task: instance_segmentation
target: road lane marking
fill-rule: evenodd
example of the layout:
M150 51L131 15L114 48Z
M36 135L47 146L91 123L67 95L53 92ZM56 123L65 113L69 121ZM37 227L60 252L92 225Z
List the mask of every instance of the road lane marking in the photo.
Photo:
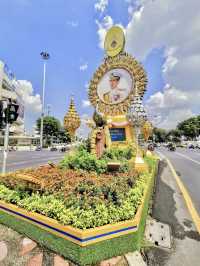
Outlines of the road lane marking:
M187 190L183 184L183 182L181 180L178 176L172 164L168 158L166 158L166 160L175 179L181 192L182 192L183 197L186 203L188 209L195 225L199 234L200 234L200 216L198 214L197 210L195 208L191 198Z
M31 160L16 162L8 162L7 165L10 166L17 165L21 165L28 164L32 161L32 163L38 163L47 162L48 164L48 161L55 160L62 160L62 156L61 158L57 157L48 157L48 160L44 158L38 158L38 160L33 160L33 161ZM31 168L31 165L30 166Z
M200 165L200 162L191 158L188 156L182 154L178 152L174 152L177 154L180 156L181 156L199 165Z

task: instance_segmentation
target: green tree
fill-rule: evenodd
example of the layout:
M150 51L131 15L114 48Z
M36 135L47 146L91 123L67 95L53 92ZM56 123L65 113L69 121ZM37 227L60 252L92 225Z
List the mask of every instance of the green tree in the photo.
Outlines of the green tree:
M67 143L71 142L71 138L68 132L63 128L61 128L58 133L57 138L60 143Z
M154 128L153 130L153 134L155 139L155 143L156 142L162 143L166 141L166 139L167 131L165 129L159 128Z
M169 141L180 142L181 140L181 135L183 135L182 131L178 129L171 129L173 130L169 130L166 135L166 139Z
M184 136L188 137L189 139L193 139L200 135L200 114L199 116L193 117L183 121L182 122L178 124L177 129L181 130Z
M47 145L51 144L52 138L56 138L59 142L65 143L70 141L70 137L69 135L64 129L61 125L60 121L56 118L51 116L46 116L45 115L43 125L44 123L43 130L43 137ZM41 122L41 118L39 118L36 122L37 130L40 131Z

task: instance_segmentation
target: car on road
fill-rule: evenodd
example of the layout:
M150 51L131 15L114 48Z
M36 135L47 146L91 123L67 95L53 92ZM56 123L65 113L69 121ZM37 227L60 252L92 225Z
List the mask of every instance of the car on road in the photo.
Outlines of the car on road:
M189 145L188 143L188 148L191 149L195 149L195 148L194 144L190 143Z
M60 152L66 152L67 150L67 148L65 147L61 147L60 150Z
M195 148L198 149L200 149L200 144L198 144L200 143L196 144Z
M188 145L181 143L179 143L175 146L181 148L186 148L187 146Z
M36 151L41 151L42 150L40 146L37 146L35 150Z
M8 152L16 151L16 148L12 146L11 147L10 146L8 150L10 151Z
M52 147L51 146L50 151L58 151L57 147Z

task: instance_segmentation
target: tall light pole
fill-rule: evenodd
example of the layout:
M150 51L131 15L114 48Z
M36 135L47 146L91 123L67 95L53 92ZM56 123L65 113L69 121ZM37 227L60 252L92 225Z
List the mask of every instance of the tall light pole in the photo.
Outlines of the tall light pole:
M50 57L49 53L45 52L41 52L40 54L44 62L43 78L43 82L42 97L42 111L41 116L40 133L40 146L42 150L43 144L43 127L44 117L44 113L45 97L45 93L46 77L46 62Z

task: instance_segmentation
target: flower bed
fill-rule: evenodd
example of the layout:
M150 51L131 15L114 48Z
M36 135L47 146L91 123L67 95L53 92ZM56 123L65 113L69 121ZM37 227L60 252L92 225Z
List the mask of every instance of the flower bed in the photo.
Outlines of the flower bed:
M92 248L87 247L80 249L76 247L71 242L72 254L78 252L77 256L71 256L66 250L68 243L67 239L65 238L66 249L63 244L59 248L57 244L62 240L56 239L56 243L52 243L47 235L41 230L41 235L46 237L42 240L35 236L39 229L29 230L33 225L23 228L19 222L15 223L14 228L20 232L24 232L37 241L80 264L91 263L109 257L133 250L139 247L144 224L145 217L148 206L148 199L150 194L155 167L155 159L148 162L151 169L150 173L144 173L140 175L132 171L117 173L95 173L90 171L86 172L79 169L69 169L75 167L69 161L77 160L77 156L70 154L71 158L66 158L67 164L61 163L61 168L51 165L32 171L33 170L20 171L1 180L0 191L0 198L5 204L1 203L6 213L0 216L0 221L13 227L13 222L7 218L8 210L6 212L6 206L16 213L20 210L12 206L18 206L29 212L32 221L37 218L42 221L47 221L47 224L53 225L59 222L56 228L62 228L66 231L69 228L61 226L72 226L68 232L78 232L79 238L89 243L93 243ZM118 237L110 240L103 241L105 248L107 245L107 250L100 255L97 248L102 250L102 246L94 243L114 237ZM24 178L17 187L18 175L24 175L29 178ZM124 236L119 237L120 235L129 234L136 231L132 237ZM97 256L91 256L88 252L92 250ZM45 220L45 216L54 220ZM90 163L93 162L94 158L90 158ZM21 211L25 217L26 211ZM75 165L87 165L82 163ZM95 236L93 241L91 236ZM8 203L12 203L11 207ZM104 158L101 160L108 160ZM121 246L120 250L117 248Z
M139 176L136 172L124 172L125 166L116 173L106 173L106 166L109 159L118 159L123 158L124 163L131 158L131 150L117 150L106 152L100 160L83 149L73 154L68 156L61 162L59 167L52 165L47 166L34 170L30 170L20 171L3 178L0 184L0 199L8 203L12 203L29 211L39 213L56 220L64 225L70 225L76 228L82 229L86 229L127 220L133 218L141 202L146 182L149 177L148 172ZM24 179L19 183L19 174L33 177Z

